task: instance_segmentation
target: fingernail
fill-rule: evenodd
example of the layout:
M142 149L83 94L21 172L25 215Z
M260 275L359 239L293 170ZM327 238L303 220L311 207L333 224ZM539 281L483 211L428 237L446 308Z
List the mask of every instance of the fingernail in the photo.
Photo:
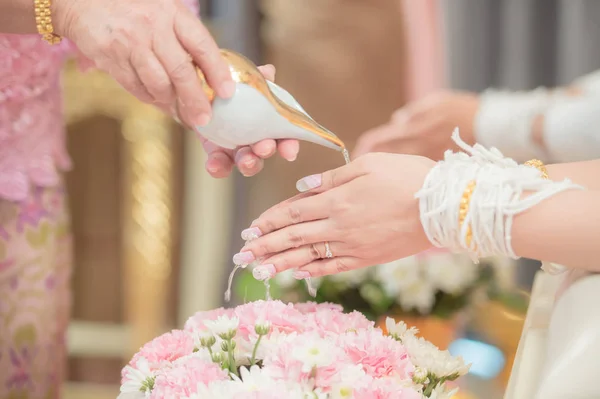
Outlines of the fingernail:
M209 124L211 119L211 115L208 113L201 113L196 120L196 123L197 127L205 127Z
M261 265L253 269L253 277L257 280L262 281L270 278L275 275L276 271L274 265L270 264L264 264L266 265Z
M297 182L296 186L297 190L301 192L305 192L318 187L322 185L321 184L322 179L321 174L316 174L314 175L308 176L301 179Z
M220 96L223 98L229 98L233 96L235 92L236 88L236 83L233 81L225 81L220 87Z
M261 230L257 227L253 227L246 229L241 232L241 238L245 241L250 241L262 236L262 234Z
M295 270L293 273L293 277L298 280L301 280L306 279L311 277L311 275L308 271L300 270Z
M296 160L298 155L298 153L294 153L294 154L287 158L286 160L290 162L292 162Z
M233 261L235 265L246 265L252 263L255 259L255 258L252 252L242 252L238 253L233 256Z
M253 168L256 164L256 160L254 159L249 159L243 163L244 166L248 168Z

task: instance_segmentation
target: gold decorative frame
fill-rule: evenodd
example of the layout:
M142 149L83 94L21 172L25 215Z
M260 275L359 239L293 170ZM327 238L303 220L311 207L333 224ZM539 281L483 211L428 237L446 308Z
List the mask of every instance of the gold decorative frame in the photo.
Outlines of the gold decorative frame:
M103 340L92 339L95 330L102 331L109 336L120 337L121 345L108 344L107 355L114 356L118 351L124 359L136 352L141 345L163 332L167 326L167 316L172 275L173 205L174 188L172 183L173 161L171 136L175 125L171 118L152 106L143 104L127 93L107 75L98 71L83 73L72 63L67 65L65 73L66 115L67 124L77 123L92 116L103 115L121 122L121 130L125 145L123 153L124 200L122 205L123 255L122 261L125 292L125 310L126 326L112 326L100 325L95 327L85 323L73 322L70 331L71 353L76 349L81 356L99 352ZM91 333L87 339L81 335Z

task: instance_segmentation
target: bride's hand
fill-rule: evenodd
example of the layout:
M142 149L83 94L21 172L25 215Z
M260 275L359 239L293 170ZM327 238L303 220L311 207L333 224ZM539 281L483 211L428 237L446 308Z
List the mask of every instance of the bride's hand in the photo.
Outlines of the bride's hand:
M296 278L326 275L399 259L430 248L430 244L421 226L418 202L413 195L422 187L425 176L436 163L424 157L377 153L366 155L341 168L305 178L299 181L297 186L302 193L270 209L261 215L243 235L247 237L251 235L260 236L248 243L233 259L238 264L250 263L255 259L263 258L259 275L266 276L288 269L297 269ZM327 260L325 242L329 243L333 257Z

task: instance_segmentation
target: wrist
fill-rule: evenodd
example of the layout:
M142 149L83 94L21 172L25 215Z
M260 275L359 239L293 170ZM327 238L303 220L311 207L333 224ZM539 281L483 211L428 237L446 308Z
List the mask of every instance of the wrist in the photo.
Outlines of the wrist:
M67 38L70 38L70 26L72 25L73 15L71 10L72 6L70 0L52 0L51 5L51 12L54 31L57 35Z

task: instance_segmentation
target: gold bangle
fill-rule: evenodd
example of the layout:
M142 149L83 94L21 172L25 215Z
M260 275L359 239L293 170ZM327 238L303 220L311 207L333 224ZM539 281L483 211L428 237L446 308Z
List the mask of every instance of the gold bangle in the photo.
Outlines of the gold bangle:
M460 204L459 211L459 226L462 227L468 213L470 205L471 198L473 193L476 186L476 181L472 179L467 185L463 193ZM470 223L467 228L465 239L467 246L470 246L472 239L472 231Z
M34 5L36 25L38 32L42 37L42 39L52 45L60 43L62 39L59 35L55 34L51 16L51 0L34 0Z
M532 167L538 169L541 173L543 179L549 179L549 177L546 166L544 164L541 160L536 159L532 159L524 163L525 166Z

